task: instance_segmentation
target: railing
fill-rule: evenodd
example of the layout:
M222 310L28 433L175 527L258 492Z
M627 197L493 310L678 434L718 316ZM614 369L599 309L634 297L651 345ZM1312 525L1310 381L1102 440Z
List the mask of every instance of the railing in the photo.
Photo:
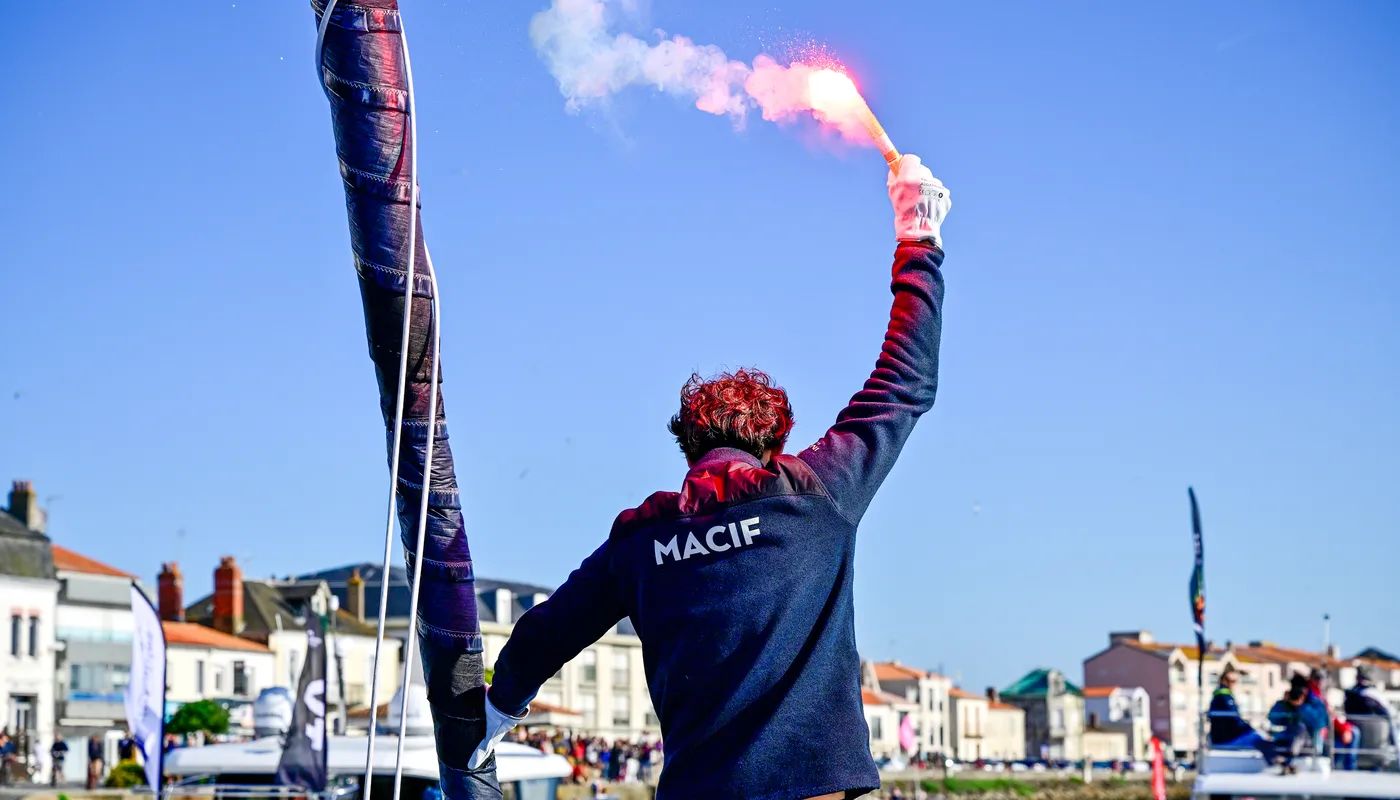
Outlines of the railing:
M212 798L236 800L295 800L301 798L308 800L336 800L358 795L360 789L359 785L334 785L321 792L314 792L295 787L275 785L252 785L203 783L214 775L188 777L181 781L164 787L161 794L163 800L173 800L179 798ZM148 788L142 786L134 791L138 794L152 794Z
M1389 717L1379 715L1345 714L1342 719L1352 724L1354 740L1350 745L1337 745L1334 729L1314 732L1300 749L1299 755L1326 757L1334 768L1373 771L1400 772L1400 734ZM1205 714L1207 719L1235 719L1252 725L1246 717L1236 713L1215 711ZM1383 733L1383 741L1363 747L1364 730L1368 727L1375 732ZM1284 726L1267 723L1259 727L1266 728L1273 742L1285 730ZM1253 744L1230 748L1208 740L1207 749L1222 750L1255 749ZM1335 718L1329 717L1330 729ZM1367 722L1383 724L1366 726Z

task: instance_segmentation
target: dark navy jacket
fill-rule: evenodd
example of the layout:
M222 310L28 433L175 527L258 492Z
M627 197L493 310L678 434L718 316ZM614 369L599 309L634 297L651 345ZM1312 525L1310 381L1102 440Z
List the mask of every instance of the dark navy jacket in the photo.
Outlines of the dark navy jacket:
M748 453L726 448L710 451L689 470L680 493L660 491L618 517L607 539L549 599L523 615L497 661L489 699L504 712L520 715L543 682L622 619L629 616L641 639L650 694L661 724L666 758L657 798L744 798L748 800L795 800L843 790L854 796L879 786L863 714L852 595L856 527L919 418L934 404L942 301L941 249L927 243L902 243L895 254L891 320L875 370L826 435L796 456L778 455L766 466Z
M1210 740L1212 744L1221 745L1228 744L1255 732L1252 726L1244 720L1231 691L1223 686L1216 689L1212 697L1209 708Z

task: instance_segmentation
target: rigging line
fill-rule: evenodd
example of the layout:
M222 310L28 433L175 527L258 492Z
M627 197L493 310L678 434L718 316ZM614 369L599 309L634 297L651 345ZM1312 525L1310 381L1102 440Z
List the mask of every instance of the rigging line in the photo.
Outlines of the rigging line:
M409 614L410 626L405 656L406 676L401 698L400 719L395 766L393 800L400 800L402 777L402 763L407 727L410 677L417 639L418 611L421 589L421 580L431 483L432 467L434 452L440 367L441 313L437 282L430 254L425 246L426 265L433 292L430 321L433 333L432 382L430 386L430 414L428 427L415 550L414 571ZM416 173L416 134L411 158ZM410 96L412 91L411 68L409 74ZM405 58L407 64L407 47L405 42Z
M408 69L406 40L403 49L408 87L408 117L410 125L410 186L408 256L394 423L390 460L390 488L387 514L384 555L380 578L380 598L370 692L370 714L363 795L363 800L371 800L372 781L377 722L377 702L380 672L379 665L384 643L388 596L391 584L390 575L401 447L415 269L417 208L416 163L416 108L413 102L411 73ZM318 31L316 47L317 80L329 95L323 72L325 38L337 0L327 0ZM406 661L403 692L406 699L412 664ZM400 765L396 763L395 797L399 794L398 777L401 773ZM400 737L399 758L402 754L402 737ZM400 35L403 42L402 21L400 17ZM426 475L423 493L427 494ZM412 603L416 604L417 595L415 591ZM437 367L435 358L434 371L436 375Z

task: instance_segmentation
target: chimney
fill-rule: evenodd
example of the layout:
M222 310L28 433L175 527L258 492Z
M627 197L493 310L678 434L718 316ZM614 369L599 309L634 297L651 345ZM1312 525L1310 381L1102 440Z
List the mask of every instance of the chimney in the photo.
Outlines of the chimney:
M244 595L241 569L236 564L233 556L223 556L214 574L213 627L219 631L233 635L240 634L244 626L243 603Z
M510 624L513 622L512 615L512 594L508 589L498 589L492 591L493 601L493 611L495 615L495 622L503 624Z
M988 687L986 690L986 695L990 703L995 704L1000 702L999 691L993 687Z
M1150 631L1142 630L1135 631L1110 632L1110 647L1122 643L1137 643L1146 645L1154 643L1154 638Z
M46 516L43 510L39 507L37 497L30 481L26 480L15 480L10 491L8 509L9 514L25 525L28 530L43 534L46 527Z
M358 567L355 567L347 582L347 590L346 611L362 622L365 620L365 582L360 573Z
M1327 648L1327 657L1333 660L1341 660L1341 649L1339 644L1330 644Z
M185 618L183 602L183 577L176 562L162 563L162 569L158 576L158 606L160 618L165 621L184 622Z

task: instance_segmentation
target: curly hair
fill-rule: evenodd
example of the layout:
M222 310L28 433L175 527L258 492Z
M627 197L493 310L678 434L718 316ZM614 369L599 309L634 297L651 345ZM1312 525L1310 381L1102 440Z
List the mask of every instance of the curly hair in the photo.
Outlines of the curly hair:
M736 448L761 458L766 450L781 451L795 420L785 390L775 385L769 375L758 370L741 368L732 373L722 373L707 380L694 373L680 390L681 407L668 426L684 455L693 463L710 450L720 447Z

